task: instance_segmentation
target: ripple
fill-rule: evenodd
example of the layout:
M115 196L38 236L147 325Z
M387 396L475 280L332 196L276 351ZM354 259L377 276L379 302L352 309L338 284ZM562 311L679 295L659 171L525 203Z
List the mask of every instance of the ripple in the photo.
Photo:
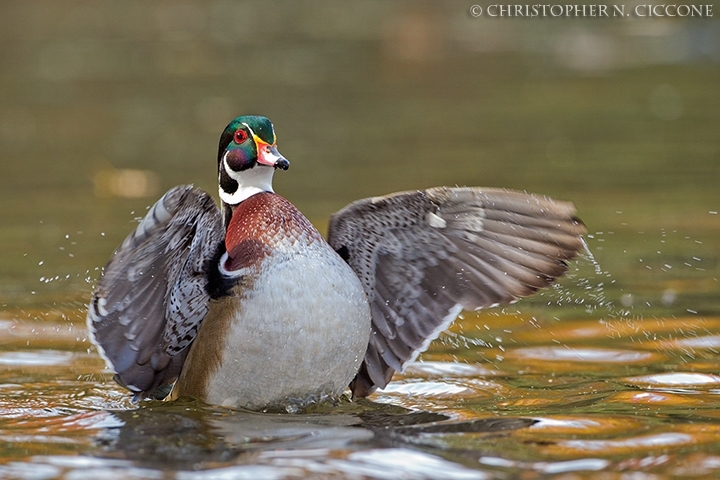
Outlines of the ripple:
M124 426L126 424L112 413L104 411L100 411L96 412L87 412L63 418L63 427L67 429L99 429L116 428Z
M702 403L702 399L698 399L696 395L683 395L653 391L644 391L642 392L628 391L616 393L607 399L608 402L612 402L623 403L633 405L639 404L644 405L688 406L697 406Z
M572 348L550 347L533 347L529 348L516 349L512 353L512 355L525 359L552 361L573 361L593 363L643 363L653 361L659 356L651 352L643 352L623 350L618 350L594 348Z
M30 459L34 463L42 463L65 468L89 468L112 467L122 467L131 466L132 462L126 460L108 459L80 455L76 456L48 455L50 456L35 456Z
M601 426L602 422L585 418L540 418L536 424L531 428L538 429L546 429L556 431L572 431L581 430L596 429Z
M720 348L720 335L713 335L709 336L705 336L688 338L678 339L662 343L663 348L689 348L712 349Z
M195 472L183 471L178 472L175 477L178 480L244 480L257 479L278 480L290 477L305 478L307 471L301 468L289 466L281 467L261 465L242 465Z
M569 435L576 436L605 436L625 433L636 428L642 428L642 423L636 420L625 417L595 417L591 418L576 416L555 416L551 417L535 417L536 422L531 428L533 431L555 436Z
M587 452L601 452L606 455L630 450L678 446L696 443L691 434L668 432L658 434L619 439L597 440L568 440L559 442L560 446L571 450Z
M470 469L463 466L426 453L403 448L389 448L353 452L342 458L326 458L326 452L277 450L271 457L261 459L270 460L270 465L241 465L196 472L178 472L175 478L179 480L232 479L278 479L291 477L304 478L334 478L339 476L351 478L366 478L394 480L400 478L408 478L420 480L440 478L451 480L484 480L490 478L486 473Z
M513 338L519 342L528 342L534 344L538 342L576 342L580 340L589 340L606 341L609 337L617 339L635 339L651 343L654 336L662 336L677 335L678 329L714 332L720 330L720 319L714 318L683 317L671 319L632 319L612 320L593 324L583 320L563 320L563 328L549 328L537 330L518 331L513 334Z
M689 386L715 386L720 384L720 376L710 374L687 372L674 372L670 373L664 373L642 376L624 378L625 382L635 385L651 387L666 387Z
M610 463L608 460L596 458L588 458L556 462L522 462L495 457L480 457L479 462L485 465L498 467L531 469L541 471L545 473L554 474L581 471L597 471L606 468Z
M480 365L452 362L422 361L424 362L416 362L411 364L406 367L405 372L414 375L431 375L459 377L479 377L492 375L496 375L497 372L484 368Z
M384 390L385 393L392 393L397 394L438 397L439 396L454 396L460 394L473 392L470 388L449 383L442 382L420 381L422 382L399 383L389 384Z
M606 468L610 463L608 460L595 458L588 458L586 459L581 459L558 462L548 463L544 465L539 469L546 473L552 474L563 473L578 471L597 471Z
M585 428L591 426L597 426L601 423L598 421L585 418L542 418L538 419L538 423L534 425L534 428L539 427L562 427L574 429L577 428Z
M0 354L0 365L30 367L69 364L74 355L70 352L65 352L54 350L34 350L30 351L13 351Z
M438 478L464 480L473 480L490 478L485 473L468 469L462 466L422 452L401 448L390 448L388 449L377 449L351 453L345 462L329 460L328 462L343 469L346 473L355 476L367 475L373 478L394 480L400 478L434 479Z
M75 439L57 435L19 435L0 435L0 443L6 443L10 444L17 443L35 443L58 444L63 444L78 445L86 443L83 439Z
M61 474L61 470L58 468L53 466L34 463L11 462L6 465L0 466L0 477L4 478L23 479L46 479L59 478Z

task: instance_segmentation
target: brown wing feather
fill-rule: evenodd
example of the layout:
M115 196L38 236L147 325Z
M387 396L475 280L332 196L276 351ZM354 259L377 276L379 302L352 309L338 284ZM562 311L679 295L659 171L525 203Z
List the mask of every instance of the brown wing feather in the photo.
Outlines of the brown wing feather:
M207 286L210 263L215 257L224 235L220 211L207 193L189 186L180 186L170 190L151 208L146 216L115 252L103 272L88 309L87 322L93 340L118 382L136 394L136 399L142 399L156 390L174 382L182 368L187 352L208 309L209 296Z
M351 387L355 396L364 396L388 384L394 371L401 369L427 347L456 317L463 308L473 310L512 302L548 285L567 270L566 261L572 259L583 246L584 225L575 216L573 204L525 193L496 189L439 187L423 191L403 192L354 202L332 216L327 240L333 248L342 254L361 280L371 304L373 331L364 362Z

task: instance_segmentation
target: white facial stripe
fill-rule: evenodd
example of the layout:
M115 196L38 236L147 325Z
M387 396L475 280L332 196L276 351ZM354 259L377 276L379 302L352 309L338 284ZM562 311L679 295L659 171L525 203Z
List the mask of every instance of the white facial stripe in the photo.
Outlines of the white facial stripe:
M230 168L228 163L227 161L227 157L228 151L226 150L223 155L222 163L223 161L223 167L227 175L236 180L237 180L236 176L240 173L236 172Z
M243 122L242 124L246 126L250 132L255 143L258 154L260 157L261 145L258 144L258 140L261 140L265 145L265 142L258 136L255 133L252 129L248 124ZM274 126L271 125L273 137L273 142L269 145L274 145L276 140L276 134L275 136ZM276 159L280 157L273 156L272 158Z
M258 138L257 136L252 129L248 124L243 122L242 124L245 125L250 132L253 140L255 143L256 149L259 153L259 146L256 139Z
M276 142L276 136L274 128L274 125L271 124L273 139L272 144L275 144ZM246 126L250 131L253 136L253 137L257 137L256 135L252 129L248 124L243 122L242 124Z

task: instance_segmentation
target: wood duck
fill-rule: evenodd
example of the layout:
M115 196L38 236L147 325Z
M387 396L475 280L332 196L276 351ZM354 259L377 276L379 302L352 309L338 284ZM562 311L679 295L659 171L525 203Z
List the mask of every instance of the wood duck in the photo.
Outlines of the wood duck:
M331 216L327 241L290 202L273 192L272 180L275 169L288 170L289 162L277 151L274 127L266 117L242 116L231 121L220 137L218 156L220 210L208 193L190 186L178 186L165 193L115 252L103 272L88 308L87 322L93 341L120 384L134 393L136 401L172 389L170 397L191 396L212 404L255 409L306 403L340 396L348 387L356 398L385 387L395 373L411 362L465 309L474 310L510 303L550 284L567 270L567 264L583 246L584 225L576 218L573 204L509 190L468 187L441 187L358 200Z

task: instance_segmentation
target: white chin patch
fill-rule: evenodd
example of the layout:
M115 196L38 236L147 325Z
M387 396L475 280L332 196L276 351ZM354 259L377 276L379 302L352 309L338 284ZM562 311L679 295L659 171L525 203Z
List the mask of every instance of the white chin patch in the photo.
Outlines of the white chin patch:
M224 191L221 186L219 189L219 195L222 201L231 205L236 205L253 195L263 192L274 192L272 185L272 180L275 168L259 164L252 168L241 172L234 172L228 167L226 159L223 157L223 167L228 175L238 183L238 188L235 192L231 193Z

